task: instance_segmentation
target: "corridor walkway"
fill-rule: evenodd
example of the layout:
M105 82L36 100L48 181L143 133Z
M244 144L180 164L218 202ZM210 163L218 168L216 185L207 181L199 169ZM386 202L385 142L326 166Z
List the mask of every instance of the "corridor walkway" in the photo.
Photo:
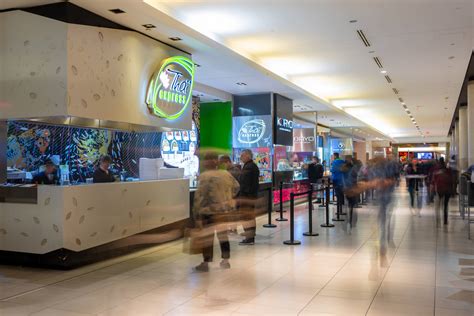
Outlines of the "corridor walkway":
M260 218L256 246L238 246L238 235L231 238L231 270L220 270L218 260L212 263L210 273L192 273L191 268L200 262L200 255L190 256L182 252L182 241L177 241L124 257L70 271L56 271L6 266L0 266L0 315L188 315L418 315L443 315L474 316L474 243L467 240L467 233L457 211L456 201L452 201L449 228L436 228L433 206L425 206L421 212L421 217L413 216L408 207L408 196L404 187L399 187L395 193L392 226L394 237L385 260L380 259L377 226L377 207L373 205L359 210L358 226L349 233L344 222L336 224L336 228L321 228L323 211L319 208L316 227L319 237L304 237L300 234L307 229L307 212L298 210L296 236L303 244L299 246L286 246L281 242L288 238L288 224L278 225L277 229L266 229L261 226L266 220L265 216Z

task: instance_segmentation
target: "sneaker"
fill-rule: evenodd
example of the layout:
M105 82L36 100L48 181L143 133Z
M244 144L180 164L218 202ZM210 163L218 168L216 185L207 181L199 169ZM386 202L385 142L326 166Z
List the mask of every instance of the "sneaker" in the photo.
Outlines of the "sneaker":
M207 262L203 262L197 266L193 268L193 271L198 272L207 272L209 271L209 267Z
M231 267L230 263L227 261L222 260L220 263L220 267L223 269L230 269Z
M239 241L239 245L254 245L255 243L255 239L253 238L247 238L245 239L240 242Z

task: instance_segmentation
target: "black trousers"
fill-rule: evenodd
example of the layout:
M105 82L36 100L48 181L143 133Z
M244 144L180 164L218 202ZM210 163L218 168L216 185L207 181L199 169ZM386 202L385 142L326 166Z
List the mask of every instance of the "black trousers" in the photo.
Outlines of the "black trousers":
M342 205L344 205L344 199L345 199L343 187L342 185L335 185L334 187L337 200L337 213L341 214L342 212Z
M444 225L447 225L448 223L448 212L449 200L451 195L448 193L438 193L439 198L440 200L440 204L443 203L443 219Z
M221 253L222 259L230 259L230 244L228 238L228 233L226 229L217 229L217 237L220 244ZM202 250L204 262L213 262L214 242L214 233L210 236L205 236L206 240L205 244ZM215 226L219 223L215 215L202 215L201 218L203 226L209 228Z
M254 239L256 235L256 208L257 198L249 197L241 197L239 200L239 213L241 218L242 224L245 234L246 239Z

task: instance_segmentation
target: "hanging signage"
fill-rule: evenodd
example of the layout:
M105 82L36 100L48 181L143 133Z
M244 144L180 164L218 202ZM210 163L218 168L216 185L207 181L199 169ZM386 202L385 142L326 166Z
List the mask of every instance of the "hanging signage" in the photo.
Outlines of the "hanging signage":
M312 128L298 128L293 130L293 145L292 152L314 152L316 149L316 141L315 130Z
M156 116L170 120L178 119L185 111L192 101L192 91L194 83L194 74L195 68L194 64L189 58L181 56L176 56L165 59L161 64L159 71L155 72L152 77L147 92L146 103L151 113Z
M278 94L274 94L274 144L289 146L293 146L293 101L289 99Z
M271 115L263 115L261 116L239 116L233 118L233 148L246 148L267 147L271 147L271 140L272 136L271 131Z

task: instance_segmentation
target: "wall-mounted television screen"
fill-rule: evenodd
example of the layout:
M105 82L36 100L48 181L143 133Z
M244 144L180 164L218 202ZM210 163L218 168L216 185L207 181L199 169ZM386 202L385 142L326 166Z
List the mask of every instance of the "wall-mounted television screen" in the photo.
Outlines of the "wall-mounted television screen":
M431 152L421 152L417 153L417 158L421 160L429 160L433 159L433 153Z

